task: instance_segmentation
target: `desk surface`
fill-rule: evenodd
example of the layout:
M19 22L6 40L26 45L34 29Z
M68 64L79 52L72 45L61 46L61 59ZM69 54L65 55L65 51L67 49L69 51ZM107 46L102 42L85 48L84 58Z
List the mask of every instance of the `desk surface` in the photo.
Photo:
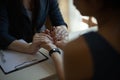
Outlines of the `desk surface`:
M42 62L31 66L20 70L14 72L6 75L1 71L3 70L0 70L0 80L49 80L47 79L52 80L57 80L56 73L53 62L52 62L51 58L47 55L47 52L46 52L47 51L41 50L45 52L44 53L46 53L46 57L47 56L50 58L47 60Z
M0 80L58 80L56 74L55 68L53 63L50 57L49 56L50 55L47 55L47 52L43 49L42 52L45 53L46 53L45 55L49 57L48 58L50 59L47 60L42 62L31 66L20 70L6 75L1 71L3 70L0 70ZM81 32L70 33L69 37L70 41L76 38L80 35L86 32L90 31L92 30L87 30L85 31L81 31L83 32L79 31Z

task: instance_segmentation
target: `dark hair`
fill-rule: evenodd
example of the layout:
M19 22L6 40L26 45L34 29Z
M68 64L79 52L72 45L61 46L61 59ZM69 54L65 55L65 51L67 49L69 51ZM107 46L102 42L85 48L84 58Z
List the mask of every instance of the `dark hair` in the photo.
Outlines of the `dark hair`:
M111 8L115 10L119 10L118 9L120 10L120 0L104 0L104 7L107 8Z

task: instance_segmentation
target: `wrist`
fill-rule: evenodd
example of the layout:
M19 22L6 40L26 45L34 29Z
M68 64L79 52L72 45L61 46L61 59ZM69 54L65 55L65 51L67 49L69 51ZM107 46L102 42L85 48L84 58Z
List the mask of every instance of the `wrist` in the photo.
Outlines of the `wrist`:
M34 54L40 49L32 44L28 44L26 47L26 52L30 54Z
M61 54L60 50L58 48L54 48L49 51L49 56L53 56L52 55L57 53L60 54Z
M52 49L57 48L56 45L49 43L48 45L48 49L46 50L50 51Z
M25 52L27 53L31 53L30 46L32 44L27 44L25 47Z

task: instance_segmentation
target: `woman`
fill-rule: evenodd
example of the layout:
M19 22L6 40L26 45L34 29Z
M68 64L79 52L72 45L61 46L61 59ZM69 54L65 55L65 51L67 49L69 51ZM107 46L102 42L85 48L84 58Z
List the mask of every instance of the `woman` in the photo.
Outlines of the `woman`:
M47 16L49 16L53 26L55 27L54 33L55 33L54 37L59 36L56 38L59 38L59 44L60 42L60 41L64 40L65 35L66 37L67 31L66 24L63 19L58 6L57 0L0 0L0 39L0 48L3 49L8 49L13 50L30 54L34 54L35 53L39 50L40 46L33 38L34 34L45 30L45 28L44 24L46 20ZM27 43L25 43L18 40L20 39L24 39ZM32 44L28 44L30 42L32 42ZM57 42L56 43L57 45Z
M60 76L61 80L63 79L68 80L109 80L120 80L120 19L120 1L116 0L74 0L74 3L79 11L85 16L92 16L96 18L98 23L98 32L90 32L83 35L67 44L64 48L64 60L62 64L61 59L62 59L59 50L56 49L56 50L53 48L57 48L50 40L49 38L45 36L40 36L44 39L41 40L42 46L48 50L49 50L49 54L51 55L56 67L58 67L55 69L59 72L58 75ZM60 67L57 66L60 65L61 65L64 64L63 71L62 70L62 66ZM60 71L64 72L64 74L60 72ZM60 58L55 58L58 57Z

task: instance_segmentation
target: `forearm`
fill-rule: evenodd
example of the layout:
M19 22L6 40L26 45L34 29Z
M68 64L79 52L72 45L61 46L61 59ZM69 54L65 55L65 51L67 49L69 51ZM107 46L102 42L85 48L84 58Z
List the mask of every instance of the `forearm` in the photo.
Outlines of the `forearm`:
M55 46L57 45L54 45L52 40L50 36L48 37L49 36L42 33L41 35L41 33L39 34L40 38L39 36L40 40L39 38L41 44L39 45L49 51L49 54L53 60L53 61L55 65L56 71L58 75L60 80L64 80L64 74L63 69L63 65L61 53L57 47ZM36 36L38 36L37 34Z
M59 79L60 80L64 80L64 73L63 66L62 55L56 52L55 52L51 55L51 59L52 58L55 65L56 71L58 75Z
M29 49L30 44L28 43L22 42L18 40L16 40L12 42L8 47L8 49L20 52L27 53L29 54L33 52L33 51Z

